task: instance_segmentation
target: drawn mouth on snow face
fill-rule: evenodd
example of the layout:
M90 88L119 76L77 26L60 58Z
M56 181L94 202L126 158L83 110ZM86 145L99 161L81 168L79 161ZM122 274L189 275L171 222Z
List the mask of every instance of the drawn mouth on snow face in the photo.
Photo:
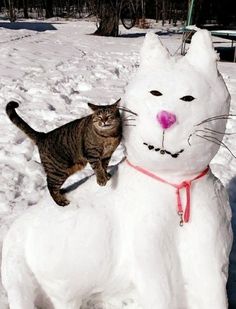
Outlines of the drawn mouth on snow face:
M147 146L147 148L151 151L160 152L161 155L165 155L165 154L169 155L173 158L177 158L184 150L185 149L181 149L180 151L173 153L167 150L166 151L165 144L165 128L162 132L162 138L161 147L156 147L152 145L145 142L142 143L146 146Z
M145 142L143 143L146 147L147 145L148 150L158 152L162 155L166 155L165 154L169 155L174 158L177 158L180 154L184 152L184 149L182 149L179 151L175 153L171 153L171 152L163 148L156 147Z

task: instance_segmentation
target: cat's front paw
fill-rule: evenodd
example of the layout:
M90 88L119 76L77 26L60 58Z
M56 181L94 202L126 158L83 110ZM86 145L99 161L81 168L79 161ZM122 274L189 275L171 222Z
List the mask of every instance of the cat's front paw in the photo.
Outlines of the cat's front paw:
M106 176L105 175L103 176L97 177L97 183L101 186L105 186L108 180Z
M54 197L55 202L60 206L64 207L70 204L70 201L69 201L61 194L56 197Z
M66 199L63 200L58 203L57 201L57 203L58 205L64 207L70 204L70 202Z

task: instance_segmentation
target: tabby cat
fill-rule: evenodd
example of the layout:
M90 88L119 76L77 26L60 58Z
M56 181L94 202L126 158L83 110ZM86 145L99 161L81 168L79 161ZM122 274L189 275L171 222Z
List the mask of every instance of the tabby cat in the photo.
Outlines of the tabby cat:
M12 101L7 104L6 109L7 114L12 122L32 139L38 147L40 156L47 178L47 185L50 193L55 202L61 206L65 206L69 204L60 188L68 177L74 173L83 169L88 162L96 174L97 182L100 186L105 186L111 175L106 171L112 154L120 143L122 135L122 125L120 113L118 108L119 100L111 105L97 106L88 102L89 107L93 110L92 114L81 119L77 119L47 133L42 132L38 132L33 129L14 111L20 105L16 102Z

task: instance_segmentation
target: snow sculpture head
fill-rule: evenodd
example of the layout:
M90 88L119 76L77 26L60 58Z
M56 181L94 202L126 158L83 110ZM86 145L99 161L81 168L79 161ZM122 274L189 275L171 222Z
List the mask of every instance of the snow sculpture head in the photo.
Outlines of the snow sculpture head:
M137 114L134 127L126 127L124 131L124 137L128 158L132 163L156 172L168 172L177 174L194 172L198 172L206 167L218 151L219 144L217 140L221 140L224 135L216 132L224 132L227 120L217 116L228 114L230 98L228 91L216 65L217 56L213 48L209 32L205 30L199 30L194 35L188 52L186 56L179 58L170 55L168 51L162 44L156 34L147 33L141 52L141 61L139 70L126 89L125 105Z

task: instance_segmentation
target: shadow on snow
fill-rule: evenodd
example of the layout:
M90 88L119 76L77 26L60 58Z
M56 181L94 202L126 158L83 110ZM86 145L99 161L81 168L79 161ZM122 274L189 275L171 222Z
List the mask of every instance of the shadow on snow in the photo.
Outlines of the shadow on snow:
M41 32L52 30L57 30L54 25L50 23L38 22L16 22L12 23L8 22L0 22L0 28L4 28L12 30L29 30Z
M127 33L119 35L120 38L135 38L144 37L146 34L146 32L140 32L136 33ZM160 36L169 36L174 34L178 34L177 32L167 31L158 31L154 33Z

